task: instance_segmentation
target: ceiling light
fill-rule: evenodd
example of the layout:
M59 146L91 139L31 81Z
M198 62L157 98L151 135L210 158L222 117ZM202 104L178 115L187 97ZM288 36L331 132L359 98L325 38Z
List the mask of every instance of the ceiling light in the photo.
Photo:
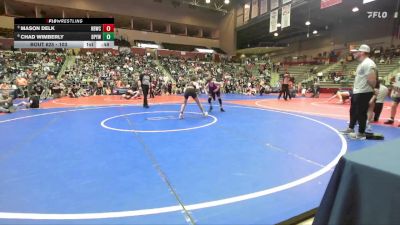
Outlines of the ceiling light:
M230 0L224 0L225 5L226 4L229 4L230 2Z
M358 12L359 10L359 8L358 7L354 7L352 10L352 12Z
M244 7L246 9L250 9L250 4L245 4Z
M363 0L363 4L366 4L374 1L376 0Z
M201 53L206 53L210 54L214 53L214 50L210 49L195 48L195 50Z
M274 34L275 38L276 37L279 35L276 31Z
M317 29L316 31L315 29L313 32L314 35L318 33Z
M279 23L278 22L277 27L281 27L281 23Z
M211 0L206 0L206 3L209 4Z
M145 48L158 49L160 46L156 44L139 43L138 42L138 47Z
M307 26L311 25L311 22L310 21L306 21L305 24Z

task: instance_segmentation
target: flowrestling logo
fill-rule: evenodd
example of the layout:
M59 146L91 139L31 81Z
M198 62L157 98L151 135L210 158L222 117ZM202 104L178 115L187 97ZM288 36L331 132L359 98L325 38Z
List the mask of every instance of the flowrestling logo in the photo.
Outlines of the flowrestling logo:
M45 19L47 20L46 23L55 24L66 24L75 23L79 24L83 23L83 19Z
M388 12L386 11L368 11L367 14L369 19L384 19L388 18Z

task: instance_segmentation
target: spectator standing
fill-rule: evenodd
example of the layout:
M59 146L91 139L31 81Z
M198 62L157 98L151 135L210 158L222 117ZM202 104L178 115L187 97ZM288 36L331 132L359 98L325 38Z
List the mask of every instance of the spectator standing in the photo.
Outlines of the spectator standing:
M385 122L385 124L392 125L394 122L394 120L397 110L400 100L400 73L398 73L394 78L393 85L392 85L393 87L391 95L391 97L393 101L391 108L391 114L390 119ZM399 126L400 128L400 125Z
M354 56L360 63L357 68L356 75L353 88L353 95L351 99L350 118L350 123L348 129L342 132L349 135L353 139L362 140L366 139L365 129L366 129L368 106L369 108L369 102L373 95L377 80L376 72L376 64L369 58L370 46L362 44L358 49L351 51L354 52ZM358 133L354 133L354 129L357 122L359 125Z

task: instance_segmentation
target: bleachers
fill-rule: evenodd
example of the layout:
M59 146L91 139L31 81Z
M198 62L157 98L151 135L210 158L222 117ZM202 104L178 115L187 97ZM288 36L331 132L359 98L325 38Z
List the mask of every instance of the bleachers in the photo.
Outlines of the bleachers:
M287 69L287 73L288 72L294 77L296 82L302 81L308 78L310 70L313 66L307 65L297 65L293 66L289 66Z
M320 87L326 89L332 89L344 87L352 87L354 80L355 72L359 63L356 59L355 61L348 62L343 64L339 62L332 66L329 70L324 73L324 81L320 81ZM393 59L391 64L380 63L374 60L377 66L379 73L379 77L384 78L386 81L388 76L395 70L400 68L400 64L399 63L400 57L393 58ZM328 77L331 72L342 73L345 78L339 83L335 83L330 79Z
M396 69L398 69L400 66L400 64L398 64L400 57L396 57L391 64L381 64L377 63L378 70L379 72L379 76L381 77L385 77L387 76Z
M329 74L332 72L336 72L343 71L344 76L352 76L354 75L356 70L359 63L356 59L354 61L346 63L343 69L342 66L339 62L333 67L329 70L327 74ZM394 58L391 64L381 64L376 61L375 62L379 71L379 75L380 77L384 77L388 76L391 72L400 67L398 63L400 59L400 57L396 57L398 58Z

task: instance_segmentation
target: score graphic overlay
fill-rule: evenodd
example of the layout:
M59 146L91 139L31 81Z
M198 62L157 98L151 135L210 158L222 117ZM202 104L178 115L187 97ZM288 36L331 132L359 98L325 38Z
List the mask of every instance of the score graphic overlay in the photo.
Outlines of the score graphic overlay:
M55 19L41 18L14 18L14 47L17 48L114 48L114 18L77 18L63 19L59 18Z

